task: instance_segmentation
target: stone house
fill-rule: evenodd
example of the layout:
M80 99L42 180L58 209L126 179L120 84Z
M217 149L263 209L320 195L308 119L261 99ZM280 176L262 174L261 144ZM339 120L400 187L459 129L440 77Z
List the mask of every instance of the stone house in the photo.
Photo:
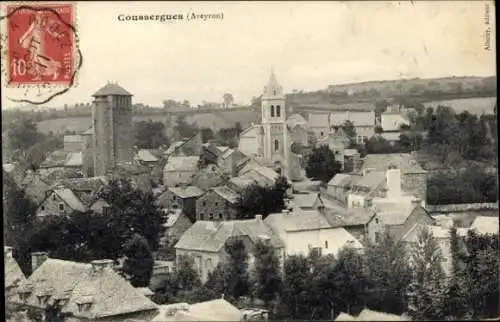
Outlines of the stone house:
M318 210L307 210L295 209L291 212L285 209L282 213L271 214L264 220L279 236L284 243L286 255L302 255L307 256L311 250L315 250L324 255L330 254L336 256L343 247L352 247L358 250L363 250L362 244L342 227L333 227Z
M181 186L179 187L169 187L157 198L157 202L159 206L165 209L181 209L183 213L187 216L191 222L196 222L196 200L201 197L204 193L204 191L195 186Z
M108 177L118 179L130 179L133 185L142 191L149 192L152 190L151 175L151 168L142 164L133 162L120 162L111 168Z
M221 171L215 164L210 164L196 172L192 180L192 184L196 186L205 191L212 187L214 187L223 184L225 180L229 177Z
M18 290L18 295L15 300L16 304L24 308L37 312L41 318L45 319L48 308L56 305L58 313L62 315L65 321L123 321L127 319L142 319L151 320L157 313L157 305L149 299L116 272L113 268L113 260L96 260L89 264L48 258L45 254L44 258L33 260L38 266L34 268L32 275L26 280L20 283ZM43 257L40 253L34 256Z
M240 196L238 193L226 186L212 187L202 196L196 200L196 220L217 220L215 221L224 220L232 220L236 218L238 211Z
M329 223L333 227L342 227L359 241L363 244L366 244L368 230L367 226L374 213L372 209L360 208L349 208L351 209L329 205L329 208L320 208L319 211Z
M183 212L181 209L165 209L165 213L167 220L163 225L166 229L165 233L165 237L169 240L175 240L175 241L179 240L183 233L192 226L193 223L190 220Z
M84 212L88 209L72 190L65 188L57 188L53 190L48 192L46 197L37 208L36 213L37 217L52 216L66 216L71 215L74 211Z
M234 149L229 149L220 155L217 160L217 164L219 168L222 172L233 176L237 175L237 171L236 166L237 163L245 158L245 155L236 148Z
M375 205L374 214L368 223L367 226L368 237L371 242L378 242L383 234L386 230L397 240L401 239L405 234L417 224L426 225L430 225L434 224L434 219L429 214L421 205L421 201L417 199L415 199L402 202L390 202L380 203Z
M348 195L351 189L351 184L353 180L353 176L349 174L338 173L329 181L327 185L326 194L333 199L339 202L343 205L347 206Z
M395 153L393 154L372 154L368 155L364 158L362 166L358 173L368 170L375 171L386 171L390 166L394 166L395 168L400 169L401 174L402 192L418 197L425 205L427 196L427 172L422 168L411 154L401 154Z
M199 170L199 156L170 156L164 170L164 185L168 187L173 187L178 186L184 184L188 185L191 184L194 176Z
M351 182L351 188L347 196L347 208L365 207L367 198L381 197L385 196L385 193L387 189L386 180L386 173L381 171L371 171L358 178L354 176Z
M249 266L252 267L253 262L252 249L254 244L260 240L270 243L276 251L282 265L284 258L284 245L282 241L270 227L263 221L261 216L256 216L256 219L225 221L199 221L194 224L184 233L179 241L175 246L177 259L178 262L182 256L189 256L195 259L195 266L201 278L202 282L206 282L209 273L213 271L218 264L225 261L227 257L224 247L229 240L233 238L237 238L242 240L249 254Z

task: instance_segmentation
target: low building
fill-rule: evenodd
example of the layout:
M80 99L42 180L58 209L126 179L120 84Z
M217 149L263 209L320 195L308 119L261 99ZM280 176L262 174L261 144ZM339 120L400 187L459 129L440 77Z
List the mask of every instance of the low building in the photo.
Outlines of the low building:
M19 285L16 303L24 308L38 312L43 320L46 315L47 309L56 307L59 314L63 316L66 321L122 321L133 318L150 320L158 313L157 305L150 300L117 273L113 269L113 260L100 260L94 261L90 264L67 261L57 259L45 258L43 262L35 269L30 277Z
M17 295L17 289L20 284L26 280L25 276L12 254L12 247L4 246L4 274L5 290L6 302L12 302Z
M322 214L332 227L342 227L364 245L367 241L367 236L368 230L367 226L374 213L373 210L364 208L353 208L347 209L342 207L338 207L331 204L327 204L325 199L325 206L327 207L319 209Z
M342 205L347 206L348 198L351 188L351 184L353 180L353 176L349 174L338 173L328 182L327 187L326 194L333 199L341 203Z
M387 189L386 180L386 173L381 171L371 171L367 173L360 177L353 177L353 180L351 182L351 188L347 196L347 208L353 208L366 207L366 198L383 197Z
M201 135L201 131L199 133L189 138L185 138L179 141L172 143L169 147L164 153L164 158L169 158L173 156L197 156L201 155L203 147Z
M313 249L323 255L331 254L336 257L344 247L352 247L357 250L362 250L363 246L357 239L341 227L334 227L330 223L318 210L302 210L298 209L291 212L285 209L282 213L271 214L264 220L279 236L284 243L286 255L302 255L307 256Z
M255 219L243 220L221 221L217 222L213 221L198 221L185 232L179 241L175 246L178 262L182 256L192 256L195 260L195 266L201 278L202 282L206 282L209 273L213 271L218 264L224 261L227 257L224 247L227 241L233 238L240 238L244 243L246 248L250 255L249 264L251 267L252 261L251 250L254 244L260 240L267 241L271 244L278 254L281 264L284 260L284 246L283 242L275 232L263 221L261 216L257 215Z
M181 209L186 216L193 222L196 221L196 200L202 196L205 192L199 188L195 186L180 186L178 187L169 187L162 193L158 196L157 201L158 205L163 208L168 209Z
M304 210L315 210L319 208L324 206L321 196L317 193L307 192L300 192L292 195L289 203L291 208L298 208Z
M202 196L196 200L196 220L232 220L236 218L239 209L240 194L231 189L227 186L212 187Z
M172 156L168 158L168 161L164 168L164 185L168 187L175 187L183 184L187 185L191 184L194 176L198 171L199 160L199 156Z

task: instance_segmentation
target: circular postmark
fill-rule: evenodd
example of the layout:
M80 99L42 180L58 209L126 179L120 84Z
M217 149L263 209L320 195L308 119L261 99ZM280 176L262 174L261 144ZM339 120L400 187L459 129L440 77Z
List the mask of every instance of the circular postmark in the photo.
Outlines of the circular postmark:
M68 92L72 87L76 86L77 74L83 63L82 55L78 45L79 40L77 31L74 23L76 16L75 3L58 3L54 4L32 3L30 4L9 4L5 6L5 15L0 16L0 21L2 25L1 46L3 87L8 91L7 97L11 102L38 105L45 104L54 98Z

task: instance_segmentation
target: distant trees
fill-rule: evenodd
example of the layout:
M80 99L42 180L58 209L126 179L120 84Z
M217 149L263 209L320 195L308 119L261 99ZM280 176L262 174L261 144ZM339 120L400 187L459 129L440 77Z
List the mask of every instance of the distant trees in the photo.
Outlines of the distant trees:
M225 108L227 108L234 102L234 98L232 94L230 93L225 93L223 96L223 103Z
M176 120L176 124L174 127L175 132L176 132L178 137L181 138L188 138L193 136L197 134L198 132L198 128L195 123L188 123L185 116L183 115L179 115Z
M314 148L309 158L305 168L306 173L307 177L315 180L319 180L326 183L332 179L335 174L339 173L341 169L341 163L335 159L335 155L326 144L317 148Z
M151 120L147 121L140 121L134 124L134 132L135 144L138 148L145 149L154 149L158 148L163 145L168 146L169 144L168 138L166 136L166 131L165 124L161 122L157 122Z

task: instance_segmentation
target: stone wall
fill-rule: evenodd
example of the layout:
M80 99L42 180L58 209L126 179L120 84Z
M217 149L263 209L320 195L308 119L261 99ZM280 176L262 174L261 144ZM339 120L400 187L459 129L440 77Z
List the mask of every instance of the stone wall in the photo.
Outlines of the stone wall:
M235 219L237 212L236 205L232 205L226 200L214 192L209 190L206 194L199 198L196 202L196 220L230 220Z
M116 162L132 162L133 158L133 142L132 109L131 97L125 96L115 96L113 99L113 107L112 111L113 115L112 119L113 121L113 136L110 140L114 140L115 154Z

